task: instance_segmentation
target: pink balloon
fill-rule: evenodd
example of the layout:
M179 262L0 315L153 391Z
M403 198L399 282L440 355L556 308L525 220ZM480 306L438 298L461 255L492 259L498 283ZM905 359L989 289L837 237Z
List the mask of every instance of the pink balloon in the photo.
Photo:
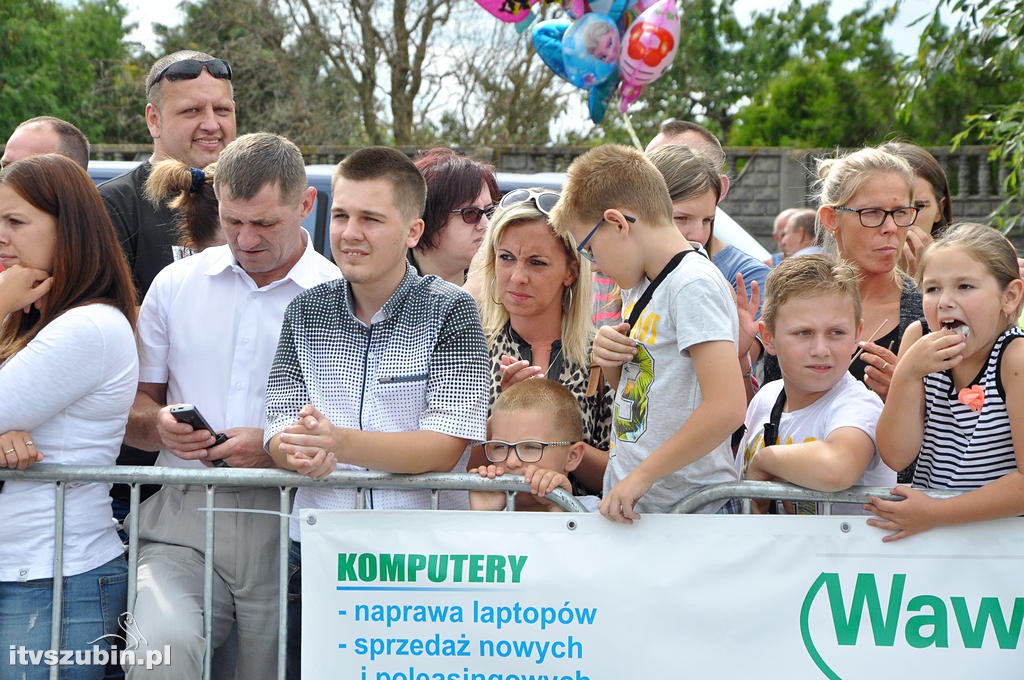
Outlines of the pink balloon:
M680 16L674 0L657 0L637 17L623 37L619 63L622 83L620 109L624 113L630 104L638 98L646 85L660 77L671 65L678 50L680 31Z
M488 12L500 20L507 23L518 23L530 16L530 5L535 4L538 0L476 0L476 2Z

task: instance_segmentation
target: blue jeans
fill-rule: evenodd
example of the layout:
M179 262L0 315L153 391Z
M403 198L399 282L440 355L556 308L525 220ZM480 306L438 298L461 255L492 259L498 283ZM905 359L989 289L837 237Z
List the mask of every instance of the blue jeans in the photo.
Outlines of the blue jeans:
M286 680L300 680L301 674L301 543L294 541L290 541L288 567L287 617L286 670Z
M118 617L126 610L127 590L127 563L122 555L90 571L63 579L63 602L60 651L79 650L80 655L94 647L109 651L109 643L98 638L110 634L124 635L118 625ZM5 680L46 680L50 667L39 654L50 649L53 579L41 579L24 582L0 582L0 639L5 647L0 666L9 669L0 673ZM61 664L60 680L101 680L106 666L90 656L90 665L84 665L86 657L72 658L72 665Z

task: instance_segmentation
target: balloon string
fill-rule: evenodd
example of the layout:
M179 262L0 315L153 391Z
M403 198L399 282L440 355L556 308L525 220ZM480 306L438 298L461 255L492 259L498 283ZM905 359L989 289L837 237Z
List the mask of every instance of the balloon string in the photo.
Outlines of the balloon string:
M623 112L623 121L624 121L626 130L634 146L641 151L643 151L644 147L641 143L632 124L628 112Z

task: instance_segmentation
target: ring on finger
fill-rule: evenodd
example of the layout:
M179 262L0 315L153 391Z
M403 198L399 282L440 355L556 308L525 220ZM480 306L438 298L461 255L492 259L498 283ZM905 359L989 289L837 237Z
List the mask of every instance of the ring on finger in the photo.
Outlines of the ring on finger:
M883 361L883 366L882 364L881 370L884 372L888 366L889 365L887 361Z
M9 449L5 449L3 454L7 455L12 454L16 452L16 448L11 448Z
M33 440L29 439L24 442L25 444L25 446L30 447L34 446L34 444Z

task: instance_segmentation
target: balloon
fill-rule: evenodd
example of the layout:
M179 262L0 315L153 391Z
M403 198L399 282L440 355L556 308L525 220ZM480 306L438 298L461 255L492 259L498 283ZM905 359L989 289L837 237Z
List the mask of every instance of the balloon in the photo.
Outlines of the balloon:
M570 20L551 20L538 23L532 29L532 42L537 53L545 64L557 75L568 80L566 73L562 49L563 36L571 25Z
M626 10L635 0L594 0L588 4L590 12L609 16L613 21L617 21Z
M617 66L616 70L603 82L590 89L588 100L588 109L591 120L596 124L600 124L605 116L607 108L619 85L619 76Z
M679 13L673 0L659 0L642 12L629 28L622 43L619 63L622 81L620 111L625 112L630 104L639 97L644 87L658 78L670 67L678 50L680 30Z
M610 18L604 15L588 13L579 19L565 32L562 42L562 54L567 79L577 87L589 88L605 81L614 72L619 54L619 33L616 23Z
M478 4L491 14L500 20L507 23L518 23L531 16L530 7L536 0L475 0Z

